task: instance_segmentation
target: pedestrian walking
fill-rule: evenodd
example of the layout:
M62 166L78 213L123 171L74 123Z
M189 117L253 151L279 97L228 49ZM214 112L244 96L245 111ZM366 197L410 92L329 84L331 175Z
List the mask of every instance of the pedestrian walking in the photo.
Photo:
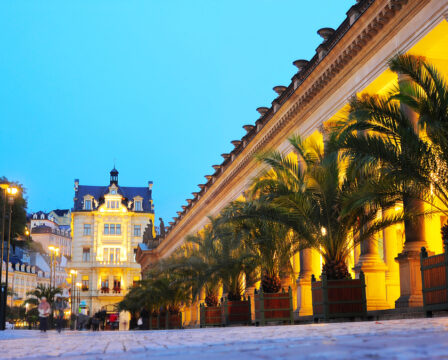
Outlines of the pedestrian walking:
M46 297L42 297L41 301L38 307L39 318L40 326L40 330L41 332L45 332L47 331L48 321L48 315L49 317L51 311L51 307L49 303L47 301Z
M54 304L54 309L55 313L54 314L56 319L56 323L57 329L59 333L62 331L64 318L64 312L67 308L67 304L62 297L58 293L56 296L56 301Z

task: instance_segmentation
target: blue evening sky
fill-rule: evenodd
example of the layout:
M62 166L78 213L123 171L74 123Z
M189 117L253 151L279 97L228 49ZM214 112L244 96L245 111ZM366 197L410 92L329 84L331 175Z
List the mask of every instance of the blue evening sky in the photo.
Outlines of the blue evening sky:
M157 216L163 216L166 224L176 212L213 170L211 166L223 162L220 154L233 150L230 140L239 139L245 134L242 125L253 124L258 117L257 106L269 106L276 96L271 87L278 85L287 85L297 69L291 63L297 59L310 59L322 40L315 31L323 27L338 27L354 0L225 0L47 0L2 0L0 8L0 175L23 183L26 188L30 211L73 207L73 180L78 177L83 185L107 185L114 158L119 172L119 184L126 186L146 186L148 180L154 181L153 194Z

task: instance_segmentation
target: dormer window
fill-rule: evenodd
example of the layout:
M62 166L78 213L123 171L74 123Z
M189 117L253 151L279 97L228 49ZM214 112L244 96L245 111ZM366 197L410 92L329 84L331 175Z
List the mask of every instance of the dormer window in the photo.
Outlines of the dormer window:
M92 207L91 200L85 200L84 205L84 209L87 210L91 210Z
M139 199L138 201L136 200L134 204L134 210L137 211L142 211L142 203Z
M41 216L41 219L45 219L45 215L43 213Z

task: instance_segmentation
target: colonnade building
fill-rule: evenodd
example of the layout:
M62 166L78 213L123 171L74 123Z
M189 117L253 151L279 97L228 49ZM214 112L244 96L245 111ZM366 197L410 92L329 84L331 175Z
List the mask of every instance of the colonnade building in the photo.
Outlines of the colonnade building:
M128 187L120 186L118 182L118 171L114 168L110 173L110 184L105 186L94 186L80 185L79 180L75 180L75 193L71 224L73 240L72 245L72 259L67 268L77 272L71 280L73 287L76 283L80 284L80 300L84 301L91 314L103 309L112 309L107 305L113 305L121 301L131 286L141 279L140 272L140 265L134 260L138 245L142 240L143 231L149 223L154 224L154 207L152 197L152 181L145 187Z
M321 130L324 124L340 117L353 94L383 94L398 82L396 75L388 70L387 61L399 52L423 56L437 67L444 75L448 75L448 0L359 0L348 10L346 18L337 29L324 28L317 31L323 39L312 59L294 61L295 70L291 67L292 81L284 86L274 86L275 97L269 106L256 109L260 115L256 121L243 126L247 133L240 139L232 141L234 148L230 153L222 154L223 162L213 166L214 172L206 176L207 180L181 210L168 229L165 239L152 250L139 251L139 259L143 272L158 261L167 257L184 242L185 237L202 229L208 222L208 215L215 216L230 202L239 198L249 187L253 178L260 172L260 165L254 158L255 154L271 148L287 153L292 151L288 138L291 134L299 134L305 138L311 136L321 137ZM418 252L421 246L425 246L432 252L441 253L443 249L440 231L441 225L447 220L442 216L427 218L414 239L406 238L403 225L394 225L377 234L376 239L363 243L354 250L349 264L354 277L362 270L366 274L368 310L374 310L422 306L422 296ZM310 284L311 274L320 275L322 259L314 250L303 250L292 259L296 276L289 284L294 288L296 316L312 315L312 308ZM185 309L184 318L187 324L198 324L197 304Z

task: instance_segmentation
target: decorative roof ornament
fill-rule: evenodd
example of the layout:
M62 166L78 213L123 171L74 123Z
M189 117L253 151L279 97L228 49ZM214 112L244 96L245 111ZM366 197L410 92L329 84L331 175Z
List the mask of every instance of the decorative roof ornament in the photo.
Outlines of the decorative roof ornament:
M299 72L303 71L303 69L307 66L309 62L308 60L300 59L299 60L295 60L293 63L293 65L297 67Z
M285 86L275 86L273 89L279 96L288 88Z
M257 110L257 112L259 112L261 116L264 116L269 110L269 108L265 107L259 107L255 110Z
M324 42L328 41L328 40L335 32L336 31L332 28L327 27L323 28L322 28L317 31L318 35L320 35L324 40Z

